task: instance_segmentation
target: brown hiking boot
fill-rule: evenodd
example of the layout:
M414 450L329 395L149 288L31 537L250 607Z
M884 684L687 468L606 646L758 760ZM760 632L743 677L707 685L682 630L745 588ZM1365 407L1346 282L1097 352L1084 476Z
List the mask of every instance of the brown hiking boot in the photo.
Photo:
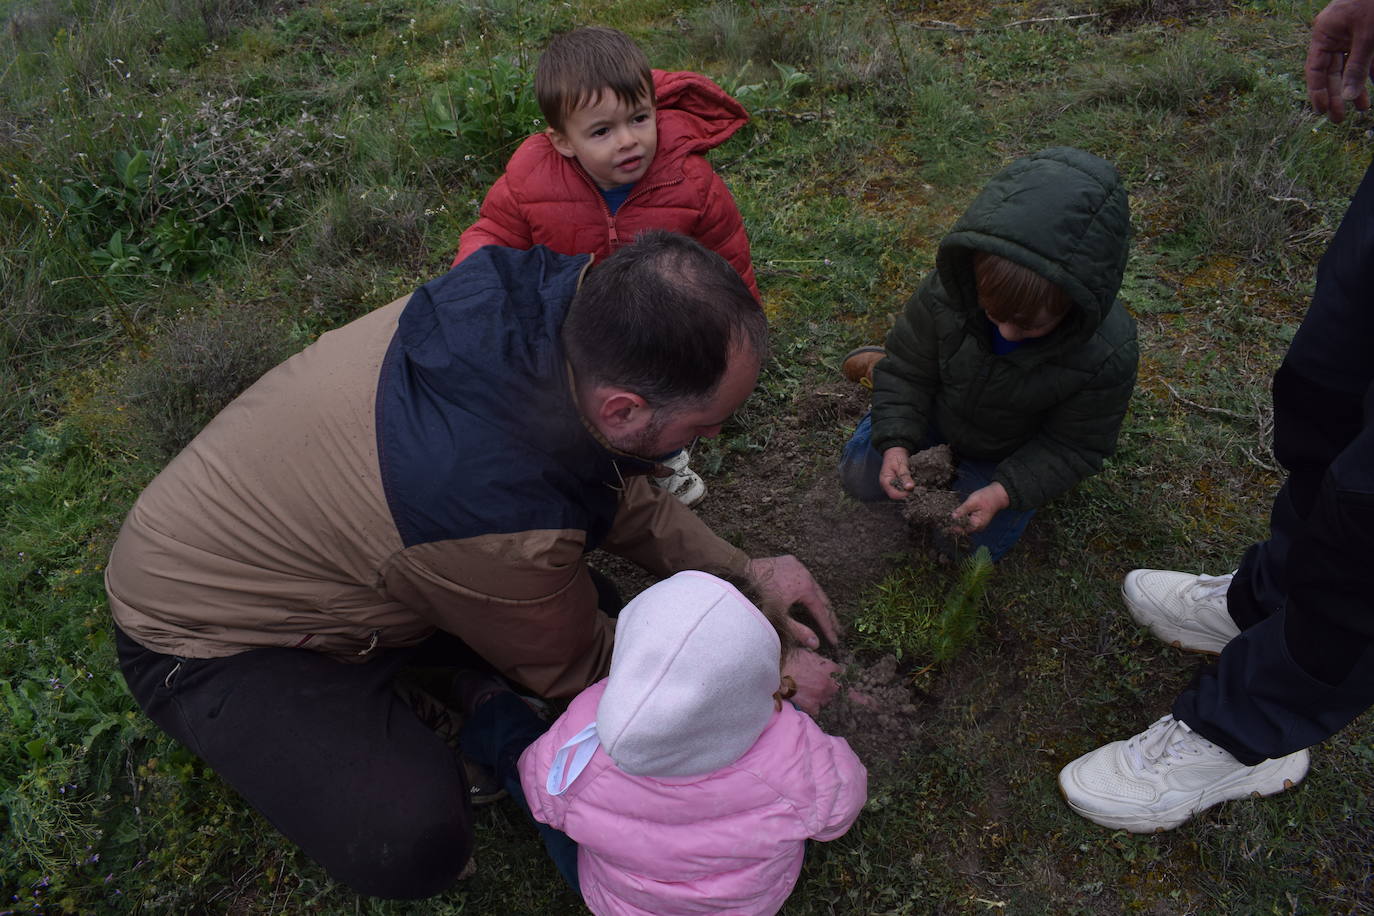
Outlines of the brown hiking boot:
M875 364L885 357L885 351L883 347L870 345L857 348L847 354L842 363L842 371L845 377L850 381L871 389L873 385L872 374Z

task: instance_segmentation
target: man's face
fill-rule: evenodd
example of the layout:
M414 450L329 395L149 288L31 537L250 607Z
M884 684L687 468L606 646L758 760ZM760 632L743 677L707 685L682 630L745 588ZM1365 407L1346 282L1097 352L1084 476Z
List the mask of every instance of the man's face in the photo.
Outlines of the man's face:
M656 152L658 137L652 96L647 92L632 105L626 105L612 92L605 91L572 111L565 117L562 131L549 128L548 135L556 150L565 157L576 158L601 189L608 190L638 181L647 171Z
M721 382L711 398L697 404L675 408L656 408L645 426L636 434L628 435L620 441L608 439L614 447L629 454L652 460L675 452L688 446L699 437L712 438L719 434L724 423L743 403L755 387L760 368L759 356L748 346L734 348Z

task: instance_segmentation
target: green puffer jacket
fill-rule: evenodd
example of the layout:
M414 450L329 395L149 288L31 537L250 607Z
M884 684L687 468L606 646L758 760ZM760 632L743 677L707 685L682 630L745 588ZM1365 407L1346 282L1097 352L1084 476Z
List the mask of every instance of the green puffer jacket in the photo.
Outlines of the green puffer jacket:
M886 340L887 355L874 370L873 444L880 452L896 445L915 451L933 422L958 457L998 461L994 479L1006 488L1012 509L1039 508L1097 471L1113 452L1134 384L1138 357L1135 322L1116 298L1127 260L1130 230L1127 195L1113 166L1094 155L1072 148L1052 148L1016 161L993 178L941 243L934 268L911 298ZM1060 326L1045 337L1002 356L992 352L990 326L977 301L972 262L978 249L1001 256L1032 269L1065 289L1075 305Z

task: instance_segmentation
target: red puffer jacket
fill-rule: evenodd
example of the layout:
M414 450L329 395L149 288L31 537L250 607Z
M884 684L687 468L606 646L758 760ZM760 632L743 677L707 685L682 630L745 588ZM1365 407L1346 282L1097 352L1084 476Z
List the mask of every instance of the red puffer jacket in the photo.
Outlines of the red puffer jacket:
M495 244L524 250L542 244L562 254L590 253L603 258L647 228L667 229L688 235L721 254L736 268L755 298L759 298L746 234L739 211L729 191L702 154L725 141L749 119L743 107L709 78L693 72L653 71L657 110L658 148L652 164L613 216L593 180L575 159L560 155L543 132L527 138L509 160L505 174L493 185L481 207L478 220L462 234L454 265L482 246Z

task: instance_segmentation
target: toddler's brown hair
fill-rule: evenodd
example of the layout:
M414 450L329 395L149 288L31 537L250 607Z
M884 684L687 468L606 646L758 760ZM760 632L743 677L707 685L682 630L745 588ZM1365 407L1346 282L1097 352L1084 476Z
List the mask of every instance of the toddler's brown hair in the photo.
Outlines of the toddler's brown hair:
M597 26L574 29L553 39L542 54L536 67L535 95L548 126L562 133L565 118L573 111L609 91L626 106L633 107L648 95L649 104L653 103L652 73L647 58L639 47L625 34L610 28Z
M767 608L758 600L758 596L750 594L750 598L759 608L774 629L778 637L780 646L780 668L785 666L788 655L797 646L797 642L789 627L790 615L786 609ZM779 689L773 695L776 710L781 710L783 701L788 700L796 694L797 686L792 676L782 674Z
M1010 260L988 252L975 252L973 259L976 288L980 305L994 321L1010 323L1025 329L1033 329L1037 323L1056 322L1064 317L1072 306L1072 301L1063 288L1030 269Z

